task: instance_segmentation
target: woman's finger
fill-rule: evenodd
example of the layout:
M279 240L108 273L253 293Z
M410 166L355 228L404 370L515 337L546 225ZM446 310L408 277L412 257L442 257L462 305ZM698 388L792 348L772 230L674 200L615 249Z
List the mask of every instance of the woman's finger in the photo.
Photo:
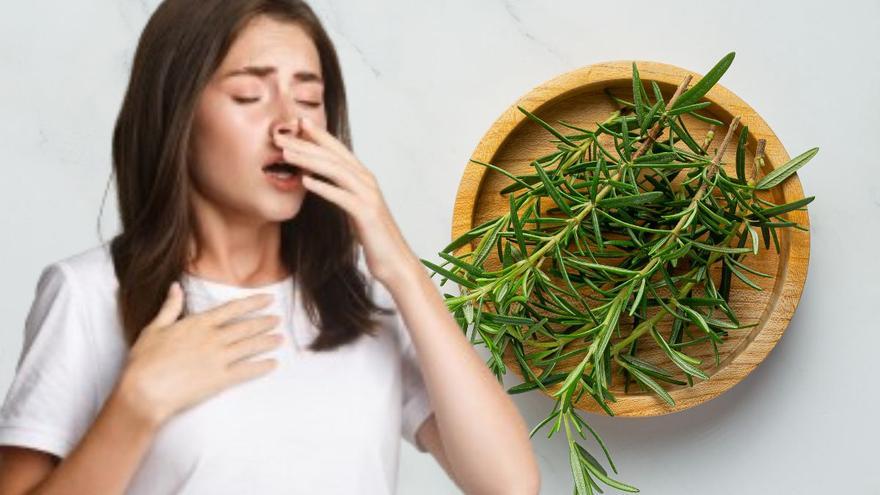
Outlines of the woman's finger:
M341 142L334 136L320 126L315 125L313 121L307 117L302 117L300 127L303 131L306 137L310 138L319 145L324 146L334 151L354 163L359 163L354 154Z
M308 140L299 138L295 136L282 134L277 134L276 144L283 148L286 147L305 152L309 152L319 156L323 156L328 160L336 161L346 168L350 174L354 174L358 176L367 184L372 183L369 171L358 162L354 163L350 163L347 157L341 156L337 153L327 148Z
M341 187L355 193L364 187L361 180L337 162L312 153L287 147L283 148L283 154L285 161L295 164L304 169L304 177L308 175L305 171L319 174L332 180Z
M184 299L183 292L179 284L176 280L171 285L164 301L158 313L147 327L154 328L152 327L161 328L170 325L176 321L184 307Z
M345 210L352 216L356 216L360 210L357 198L351 193L342 188L308 175L303 175L302 179L303 187L336 204Z
M352 167L350 163L346 163L345 158L339 156L337 153L308 140L291 135L278 133L276 136L276 145L282 147L288 147L297 150L323 156L328 159L338 160L348 167Z

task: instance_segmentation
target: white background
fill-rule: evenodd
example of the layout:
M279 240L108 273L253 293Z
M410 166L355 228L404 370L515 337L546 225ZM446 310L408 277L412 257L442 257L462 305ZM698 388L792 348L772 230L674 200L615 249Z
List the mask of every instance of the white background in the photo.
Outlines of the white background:
M879 295L877 249L880 203L877 142L880 131L880 4L876 2L650 2L424 1L348 2L323 0L312 3L338 47L349 94L355 153L377 174L392 212L417 255L436 262L436 252L449 242L452 207L460 176L480 137L501 113L529 89L565 71L600 61L630 59L662 61L704 73L725 53L736 50L736 59L720 83L744 99L765 118L792 156L817 145L821 151L799 174L806 195L817 196L809 208L812 231L810 265L804 294L786 333L764 363L733 389L696 409L650 420L586 416L608 443L623 479L650 494L695 493L880 493L880 476L876 467L878 397L876 351L880 346L877 318L870 316ZM21 333L40 267L98 243L99 208L110 171L110 138L139 32L157 4L156 0L48 0L40 2L4 2L0 19L0 206L2 289L0 307L0 391L8 388L21 345ZM400 463L400 494L458 493L429 454L421 455L404 442ZM564 431L548 440L540 432L533 441L541 465L544 495L572 493ZM530 428L547 415L554 402L536 393L514 397ZM111 187L102 217L104 240L117 232L115 192Z

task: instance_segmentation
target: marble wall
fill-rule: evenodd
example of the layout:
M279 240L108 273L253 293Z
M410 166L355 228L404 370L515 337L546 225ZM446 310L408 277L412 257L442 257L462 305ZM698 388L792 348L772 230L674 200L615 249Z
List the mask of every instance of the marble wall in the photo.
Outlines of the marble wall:
M565 71L596 62L623 59L657 60L703 72L732 49L738 56L722 82L763 115L791 153L819 145L822 152L799 173L806 193L818 197L810 206L813 248L807 288L786 334L765 363L731 391L697 409L647 420L587 416L606 440L624 479L650 494L695 493L880 493L880 480L870 459L880 437L875 421L878 406L871 349L880 343L868 305L878 297L876 251L880 190L875 179L880 83L880 4L874 0L834 2L704 2L681 0L658 2L512 1L313 1L313 5L337 45L348 89L355 153L379 177L386 199L412 248L423 258L437 260L436 252L448 242L453 201L463 169L479 139L501 112L532 87ZM21 343L21 328L39 270L45 263L99 242L98 219L103 239L117 230L114 191L108 191L102 214L100 209L110 173L110 138L139 32L157 4L157 0L100 0L21 2L4 1L0 16L0 216L3 287L0 302L0 391L10 382ZM404 444L399 475L400 494L440 495L458 492L433 460ZM533 442L541 464L544 494L572 493L564 434L548 439L538 433ZM554 402L536 393L514 396L530 427L546 416Z

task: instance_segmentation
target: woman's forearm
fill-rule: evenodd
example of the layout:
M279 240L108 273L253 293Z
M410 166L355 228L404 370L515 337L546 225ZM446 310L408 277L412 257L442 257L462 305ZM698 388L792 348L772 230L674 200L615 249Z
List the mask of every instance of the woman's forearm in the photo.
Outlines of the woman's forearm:
M444 449L457 478L468 493L525 493L536 484L539 474L525 423L513 402L474 349L448 310L422 265L409 264L409 269L402 268L389 279L389 288L408 328L419 359L426 387L430 395Z
M83 436L80 442L30 494L35 495L47 495L76 493L117 494L123 493L152 442L161 422L137 407L134 391L124 376L108 397L92 425Z

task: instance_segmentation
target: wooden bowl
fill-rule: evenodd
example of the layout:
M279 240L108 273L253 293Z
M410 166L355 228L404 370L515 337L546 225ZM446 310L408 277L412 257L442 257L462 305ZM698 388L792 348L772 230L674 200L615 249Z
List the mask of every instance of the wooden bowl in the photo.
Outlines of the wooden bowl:
M719 348L720 364L716 366L709 342L684 348L689 354L703 360L702 369L710 376L709 380L694 379L694 387L664 385L676 403L671 406L632 382L626 394L623 390L622 379L615 364L611 389L618 401L608 403L609 408L618 416L656 416L686 409L718 396L738 383L764 359L781 337L799 301L806 278L809 254L809 232L789 228L777 229L780 251L776 253L772 239L769 249L765 249L762 238L758 255L748 254L743 261L749 266L774 276L770 278L751 276L764 290L758 291L748 286L733 276L729 303L742 325L757 324L751 327L732 331ZM572 132L558 124L558 119L590 130L619 107L602 91L608 88L617 96L632 101L631 78L631 61L614 61L590 65L561 75L536 87L505 111L487 131L473 153L472 159L493 164L515 174L532 174L531 160L556 150L552 136L516 108L521 106L565 133ZM512 181L504 175L468 161L459 186L453 212L452 239L456 239L474 227L508 212L508 197L498 192ZM748 125L747 170L752 166L758 139L766 139L764 175L788 161L790 156L768 125L747 103L717 83L703 99L713 102L702 112L725 123L725 128L717 129L713 148L719 144L734 116L741 116L740 126ZM636 61L640 74L650 96L650 81L656 81L668 101L677 86L688 73L693 75L691 86L699 80L700 75L672 65L647 61ZM798 175L793 175L782 184L759 195L764 199L780 205L804 197ZM656 347L654 342L639 347L639 357L670 370L676 369ZM684 122L698 141L705 135L709 125L687 115ZM583 395L575 408L605 414L588 393ZM725 169L734 176L735 138L723 158ZM793 211L786 214L787 219L809 228L807 211ZM507 367L523 378L509 345L503 357ZM570 370L583 356L575 356L558 364L554 372ZM672 324L666 317L657 328L667 338ZM494 252L487 262L487 269L497 270L501 266ZM455 252L460 256L476 247L477 239ZM720 266L716 262L710 271L717 284L720 279ZM632 328L625 313L621 318L623 335ZM552 393L559 389L561 382L547 387ZM532 370L539 375L540 367ZM612 343L618 339L615 331ZM526 346L526 353L534 350Z

